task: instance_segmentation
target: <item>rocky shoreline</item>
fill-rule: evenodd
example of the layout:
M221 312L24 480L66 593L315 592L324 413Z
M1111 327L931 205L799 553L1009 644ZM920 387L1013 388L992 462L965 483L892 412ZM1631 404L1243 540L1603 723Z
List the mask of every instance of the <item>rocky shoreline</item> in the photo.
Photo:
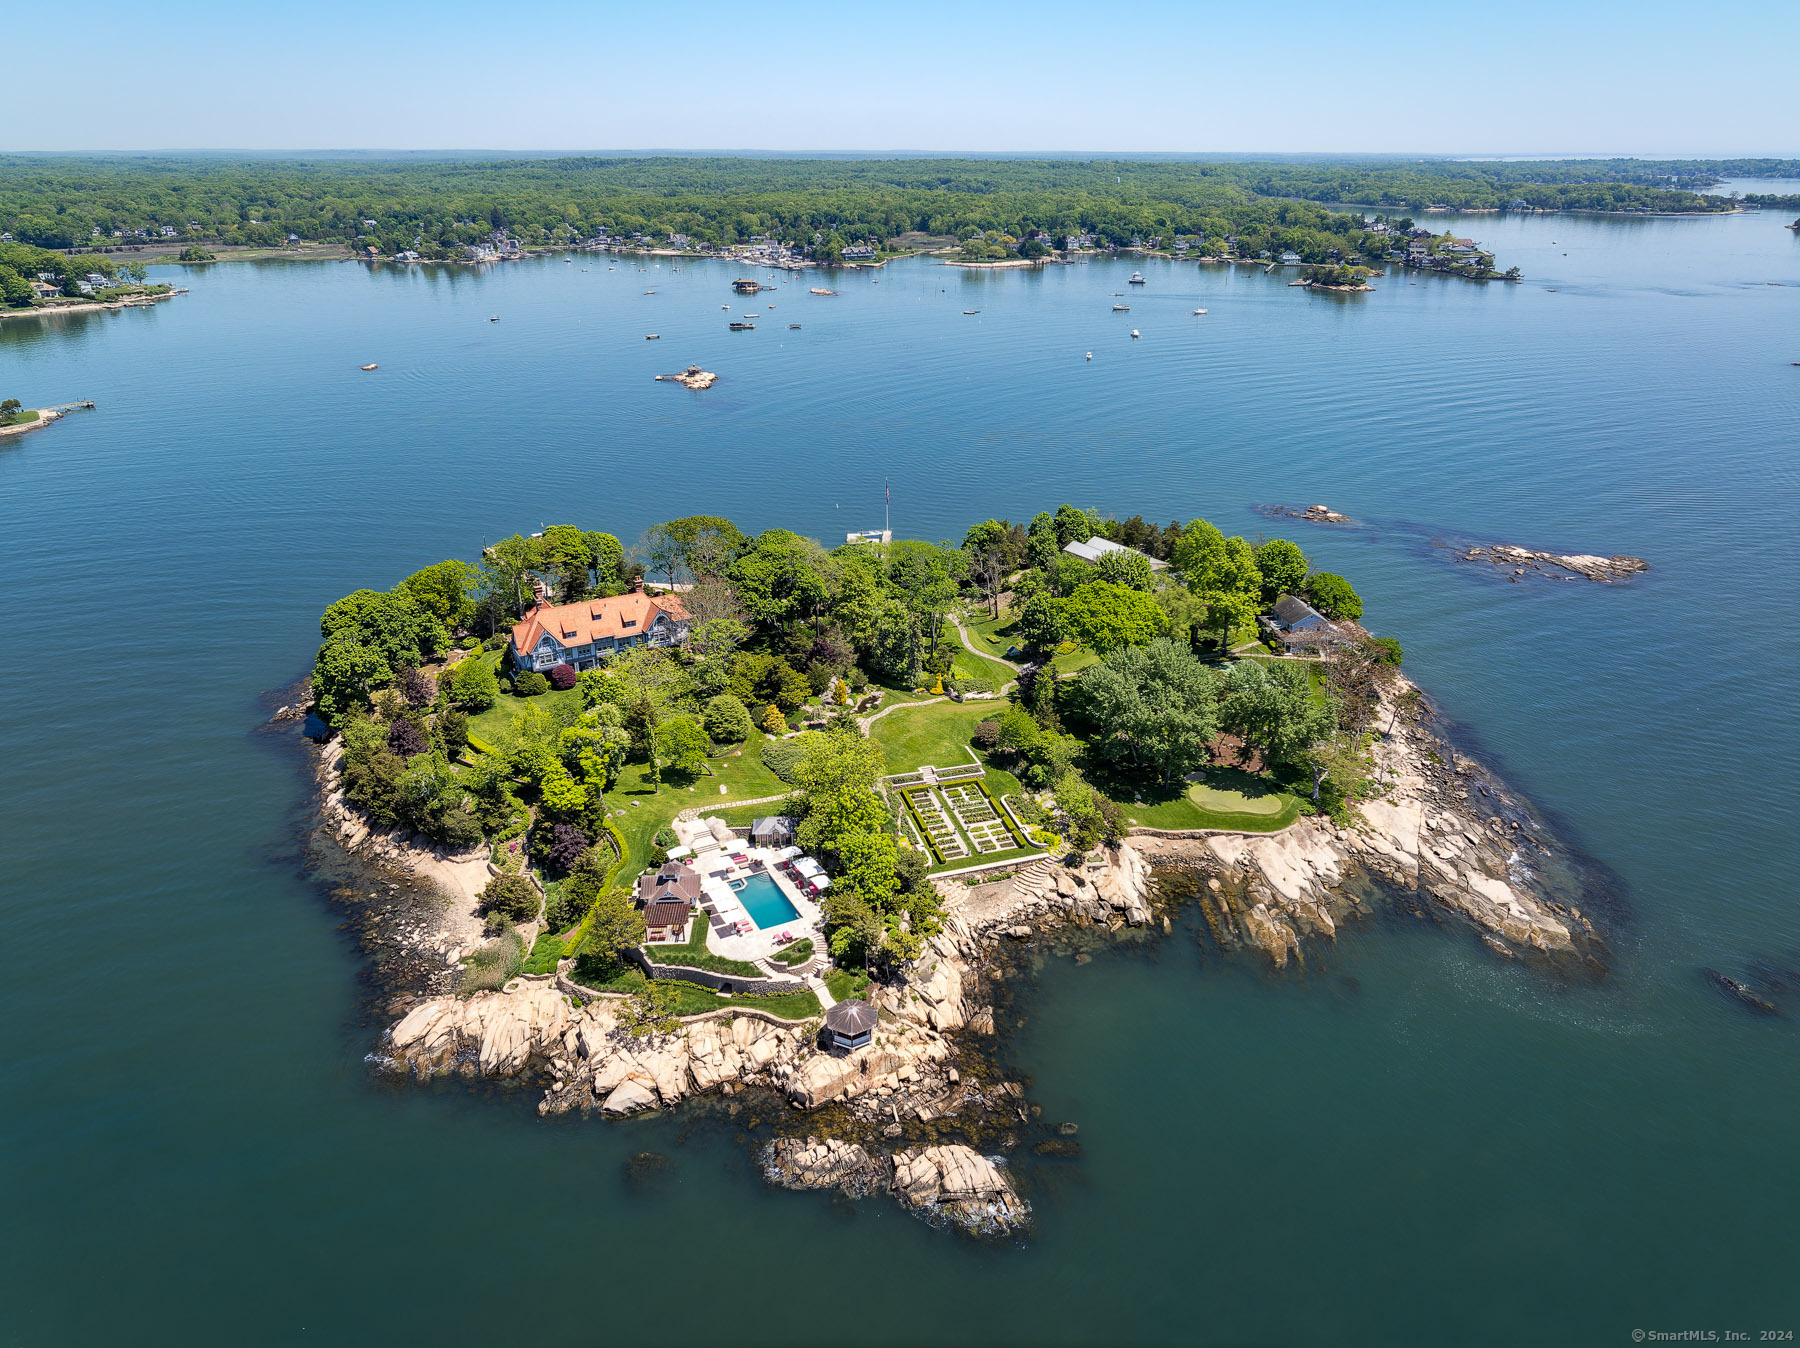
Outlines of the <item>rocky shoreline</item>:
M788 1022L751 1007L723 1008L685 1019L671 1033L636 1036L619 1023L621 996L585 989L558 975L520 975L500 990L457 996L444 975L480 937L473 897L487 878L485 853L450 857L403 835L373 835L342 799L333 744L316 748L321 831L360 859L411 873L444 897L434 919L386 929L378 939L406 939L432 975L399 1000L372 1060L395 1073L487 1079L539 1092L538 1113L616 1117L679 1107L721 1110L746 1138L766 1124L758 1158L770 1183L859 1197L883 1192L927 1220L980 1237L1010 1236L1029 1226L1031 1207L1004 1158L1023 1153L1064 1160L1080 1154L1073 1123L1045 1124L1005 1061L1004 1016L1027 958L1126 940L1156 940L1172 929L1170 909L1194 898L1214 942L1281 971L1305 970L1310 951L1332 941L1342 924L1372 917L1382 906L1469 930L1490 951L1580 977L1605 975L1605 942L1587 914L1580 868L1528 806L1481 764L1456 751L1415 687L1400 677L1382 695L1374 754L1384 794L1363 804L1355 828L1307 817L1277 834L1173 833L1142 828L1073 866L1043 861L977 885L940 880L945 922L901 981L871 985L865 996L880 1016L873 1043L848 1053L819 1047L820 1021Z

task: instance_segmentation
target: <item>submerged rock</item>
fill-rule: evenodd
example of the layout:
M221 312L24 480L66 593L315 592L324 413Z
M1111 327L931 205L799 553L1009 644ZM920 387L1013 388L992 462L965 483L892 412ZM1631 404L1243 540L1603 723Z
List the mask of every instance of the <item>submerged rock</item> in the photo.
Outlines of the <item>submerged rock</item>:
M1701 969L1702 975L1728 996L1758 1014L1772 1016L1780 1014L1776 1005L1761 997L1740 982L1714 969L1709 967Z

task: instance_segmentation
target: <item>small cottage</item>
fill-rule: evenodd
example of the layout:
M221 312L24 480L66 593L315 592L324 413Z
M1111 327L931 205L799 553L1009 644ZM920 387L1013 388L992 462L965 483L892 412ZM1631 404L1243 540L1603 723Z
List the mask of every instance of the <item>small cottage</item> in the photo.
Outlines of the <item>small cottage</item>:
M793 843L795 819L784 816L755 818L751 827L750 842L757 847L781 848Z

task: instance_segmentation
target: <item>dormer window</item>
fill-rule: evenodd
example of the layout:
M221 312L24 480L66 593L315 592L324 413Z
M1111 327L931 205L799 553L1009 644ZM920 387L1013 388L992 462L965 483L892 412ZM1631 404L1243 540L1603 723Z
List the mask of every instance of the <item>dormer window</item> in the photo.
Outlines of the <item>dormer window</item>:
M637 624L636 619L621 618L621 627L627 629L634 628Z

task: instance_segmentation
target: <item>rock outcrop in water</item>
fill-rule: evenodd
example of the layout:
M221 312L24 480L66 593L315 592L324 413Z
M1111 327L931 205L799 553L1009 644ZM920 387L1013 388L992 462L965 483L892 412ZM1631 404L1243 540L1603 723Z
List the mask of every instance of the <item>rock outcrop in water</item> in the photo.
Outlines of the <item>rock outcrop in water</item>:
M1651 565L1643 559L1624 555L1605 557L1583 554L1557 554L1508 545L1497 545L1491 547L1477 546L1457 551L1457 561L1482 561L1513 569L1512 579L1519 580L1529 572L1564 581L1582 578L1601 583L1615 582L1647 571Z
M930 1221L953 1226L972 1235L996 1237L1012 1234L1030 1224L1030 1205L1017 1194L1004 1169L994 1159L962 1144L936 1145L898 1152L887 1158L872 1157L862 1146L838 1139L780 1138L764 1146L761 1157L765 1177L772 1183L798 1190L837 1189L854 1198L889 1190L903 1206Z

